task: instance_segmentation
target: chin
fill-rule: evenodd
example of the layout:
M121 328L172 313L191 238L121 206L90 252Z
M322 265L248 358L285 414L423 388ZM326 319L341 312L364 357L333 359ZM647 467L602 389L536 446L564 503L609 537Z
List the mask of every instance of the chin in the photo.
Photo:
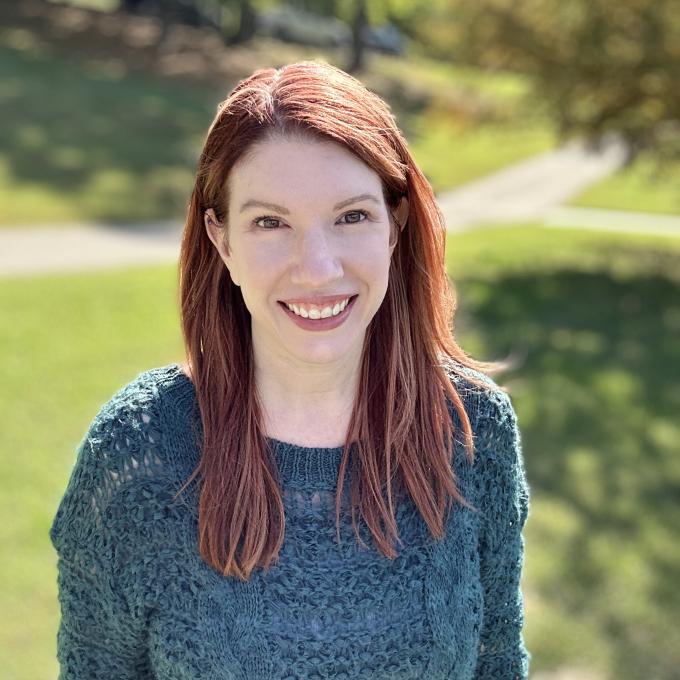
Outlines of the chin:
M291 348L291 352L298 357L300 361L313 364L326 364L343 360L353 353L356 349L356 342L348 338L342 341L334 340L336 341L311 340L301 346L295 348Z

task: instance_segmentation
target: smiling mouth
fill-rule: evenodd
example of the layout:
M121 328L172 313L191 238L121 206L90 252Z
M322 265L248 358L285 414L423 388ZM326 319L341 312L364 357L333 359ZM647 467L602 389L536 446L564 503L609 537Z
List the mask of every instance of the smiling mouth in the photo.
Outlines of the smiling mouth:
M332 319L342 315L344 311L350 307L359 294L354 295L349 295L342 302L337 302L333 305L326 305L312 304L306 305L302 304L288 303L278 300L278 304L287 312L294 315L300 319L305 319L311 321L323 321L327 319Z

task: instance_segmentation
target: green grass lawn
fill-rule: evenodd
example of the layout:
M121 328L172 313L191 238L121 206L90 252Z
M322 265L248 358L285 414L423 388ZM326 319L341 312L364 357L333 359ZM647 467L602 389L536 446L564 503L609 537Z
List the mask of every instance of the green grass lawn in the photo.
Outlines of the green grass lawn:
M0 105L6 125L0 127L0 224L61 223L86 220L135 221L167 218L183 214L193 183L193 172L200 145L218 100L218 94L165 83L138 75L108 76L86 62L42 58L0 46Z
M536 110L540 102L533 100L531 81L521 74L492 69L486 69L437 61L418 55L413 55L407 61L388 58L376 54L371 57L371 61L382 74L397 78L402 78L413 87L436 93L436 97L441 100L451 100L457 96L468 100L460 103L466 107L502 102L506 111L510 111L516 115L527 115L527 109Z
M196 161L217 104L236 82L236 75L214 78L210 84L176 79L133 70L134 53L129 45L121 46L120 59L87 58L88 43L73 39L72 54L62 43L54 54L38 46L50 37L40 35L37 27L19 25L0 33L0 103L4 125L0 127L0 225L24 226L74 223L81 221L130 222L182 218L191 192ZM472 179L555 145L546 120L540 113L527 114L526 84L520 77L456 68L417 58L410 62L382 55L371 55L366 73L358 75L387 99L400 126L405 131L415 157L437 192ZM298 53L282 42L278 55L275 41L260 41L252 53L253 69L264 60L274 66L277 58L288 61L319 56L333 62L334 55L300 49ZM242 69L248 53L240 52L235 61ZM11 25L13 16L6 6L4 20Z
M523 359L513 371L496 379L510 386L521 429L533 504L526 530L526 639L533 656L533 671L578 666L598 670L603 678L672 680L680 663L680 639L674 622L680 606L680 532L674 519L680 472L678 455L680 394L677 368L680 363L680 240L526 226L521 228L493 228L451 236L446 255L459 298L458 337L464 348L481 359L497 359L511 353ZM174 266L163 266L114 272L4 279L0 288L0 349L2 353L0 404L0 474L5 483L0 512L13 519L0 528L6 557L0 565L1 597L8 612L30 612L29 616L6 617L0 628L0 665L7 680L57 677L56 634L59 617L56 582L56 558L47 533L73 464L76 447L100 405L142 370L182 359Z
M657 170L654 161L643 156L636 163L591 187L570 201L570 205L576 206L616 210L642 211L665 214L680 214L680 162L672 162L662 170Z
M460 300L459 331L469 352L486 360L517 356L519 365L506 377L518 414L533 505L526 530L526 639L534 657L533 672L562 666L591 669L599 673L586 677L630 679L651 678L672 680L680 664L680 635L674 622L680 607L680 534L677 523L677 489L680 482L680 460L678 456L680 397L680 239L637 237L564 229L539 229L528 227L465 233L450 238L447 256Z
M403 84L402 99L429 98L429 106L414 112L396 100L398 122L405 133L411 150L436 192L442 192L495 171L529 156L554 148L557 142L545 113L531 94L530 81L521 75L437 62L416 56L405 61L375 56L371 58L372 69L378 77L398 78Z
M58 677L55 657L58 608L56 600L56 565L47 531L75 458L75 448L100 405L112 394L111 390L152 365L169 363L183 356L174 297L175 272L172 266L107 273L40 277L29 279L3 279L0 288L0 349L3 359L0 369L0 414L0 477L3 481L0 514L13 520L1 523L0 532L4 554L0 567L1 597L6 612L25 613L6 617L0 628L0 660L3 679L20 680Z
M555 143L553 135L543 122L519 119L511 121L481 125L472 130L463 128L436 115L424 114L414 121L410 129L409 144L411 151L436 192L442 192L496 171L529 156L549 150Z

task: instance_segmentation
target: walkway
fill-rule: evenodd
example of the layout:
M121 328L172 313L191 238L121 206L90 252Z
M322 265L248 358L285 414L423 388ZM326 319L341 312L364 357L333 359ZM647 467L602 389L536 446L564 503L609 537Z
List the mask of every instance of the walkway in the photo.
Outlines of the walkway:
M616 171L623 163L625 156L625 147L614 138L610 138L600 152L596 152L575 141L559 149L536 156L439 196L438 199L450 231L455 231L472 226L477 223L505 223L542 220L553 207L563 204L586 188Z
M605 210L564 206L555 208L547 212L542 223L547 227L564 227L587 228L611 231L648 234L680 237L680 216L651 213Z
M172 221L137 226L133 229L94 224L53 227L37 225L32 227L0 229L0 276L17 276L70 271L89 271L177 261L182 227L180 222Z

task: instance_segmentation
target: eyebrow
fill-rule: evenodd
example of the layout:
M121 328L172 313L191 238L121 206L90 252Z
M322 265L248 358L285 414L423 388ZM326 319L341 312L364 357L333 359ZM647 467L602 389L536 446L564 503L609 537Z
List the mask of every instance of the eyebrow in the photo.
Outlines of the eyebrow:
M247 209L253 207L263 207L272 210L274 210L282 214L290 214L289 210L283 206L253 199L250 199L241 206L241 213ZM347 199L340 202L333 207L333 210L337 210L353 203L365 200L370 200L380 205L380 200L372 194L365 193Z

